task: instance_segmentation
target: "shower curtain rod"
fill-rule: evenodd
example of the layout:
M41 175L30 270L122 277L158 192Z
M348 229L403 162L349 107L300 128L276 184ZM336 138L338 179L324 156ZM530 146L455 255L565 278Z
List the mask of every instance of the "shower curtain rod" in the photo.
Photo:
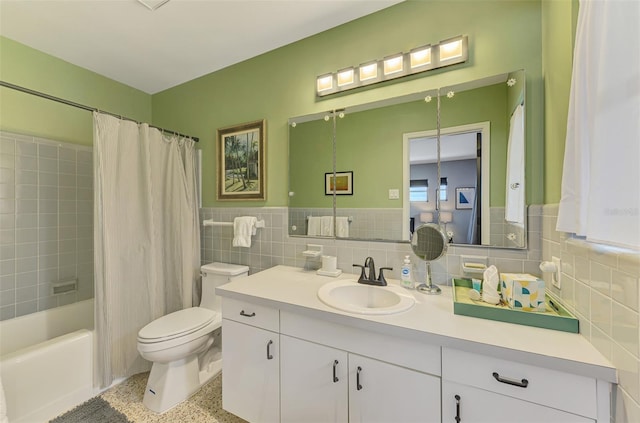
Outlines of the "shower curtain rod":
M63 104L82 109L87 111L104 113L121 119L139 123L139 121L106 111L84 105L37 91L10 83L4 81L0 81L0 86L12 89L39 97L58 102ZM188 135L173 131L164 129L153 125L149 125L150 127L155 128L163 132L171 134L190 138L196 142L199 142L199 138L188 136Z

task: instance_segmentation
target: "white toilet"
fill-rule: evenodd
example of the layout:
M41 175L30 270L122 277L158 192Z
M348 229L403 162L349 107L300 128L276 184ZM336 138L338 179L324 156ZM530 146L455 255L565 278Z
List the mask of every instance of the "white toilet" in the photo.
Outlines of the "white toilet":
M220 331L222 320L221 300L215 293L215 288L228 282L237 277L246 276L249 270L247 266L214 262L201 267L202 279L202 295L200 306L177 311L154 320L139 331L137 348L143 358L153 362L143 401L144 405L154 412L163 413L188 398L221 370L221 342Z

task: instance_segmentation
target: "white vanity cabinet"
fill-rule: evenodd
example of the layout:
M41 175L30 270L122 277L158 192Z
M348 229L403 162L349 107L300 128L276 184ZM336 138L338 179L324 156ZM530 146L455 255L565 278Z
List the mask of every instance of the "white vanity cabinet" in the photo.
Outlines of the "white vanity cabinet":
M440 347L348 327L283 311L281 317L281 422L348 422L441 422L440 371Z
M544 421L553 422L595 422L598 418L597 379L563 372L448 348L442 348L442 376L443 422L528 422L535 423ZM606 409L608 415L608 406L602 404Z
M440 422L440 378L341 350L284 335L281 335L281 423L324 422Z
M281 423L324 422L346 423L348 419L348 363L347 352L287 336L281 335Z
M280 422L280 409L279 405L280 395L279 387L280 365L279 318L277 310L231 299L225 298L223 302L222 344L223 364L222 380L223 390L223 409L251 422Z

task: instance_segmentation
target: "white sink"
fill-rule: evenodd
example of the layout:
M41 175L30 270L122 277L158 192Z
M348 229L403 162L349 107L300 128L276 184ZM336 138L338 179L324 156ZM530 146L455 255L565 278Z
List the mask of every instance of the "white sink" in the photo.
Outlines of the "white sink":
M404 290L403 288L391 285L385 286L376 286L361 284L354 280L339 280L323 285L318 291L318 296L321 301L329 306L340 310L358 314L379 315L399 313L410 309L415 303L415 298Z

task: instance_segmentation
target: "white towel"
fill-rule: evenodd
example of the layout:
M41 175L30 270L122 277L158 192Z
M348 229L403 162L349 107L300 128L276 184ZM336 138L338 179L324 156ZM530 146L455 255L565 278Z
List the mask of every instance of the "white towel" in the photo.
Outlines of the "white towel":
M234 227L234 237L232 243L233 247L251 247L251 236L256 234L256 228L257 218L252 216L243 216L234 218L233 229Z
M310 216L309 218L308 216L307 229L307 235L312 236L320 236L321 234L321 217L314 216Z
M350 237L349 236L349 222L348 217L342 217L338 216L337 218L336 216L336 236L342 238Z
M507 159L506 180L507 184L506 188L505 219L509 222L523 225L525 220L525 187L524 180L525 176L524 169L525 134L524 133L524 106L518 105L511 117L508 145Z
M321 219L321 231L320 235L322 236L326 236L331 237L334 235L333 216L322 216Z

